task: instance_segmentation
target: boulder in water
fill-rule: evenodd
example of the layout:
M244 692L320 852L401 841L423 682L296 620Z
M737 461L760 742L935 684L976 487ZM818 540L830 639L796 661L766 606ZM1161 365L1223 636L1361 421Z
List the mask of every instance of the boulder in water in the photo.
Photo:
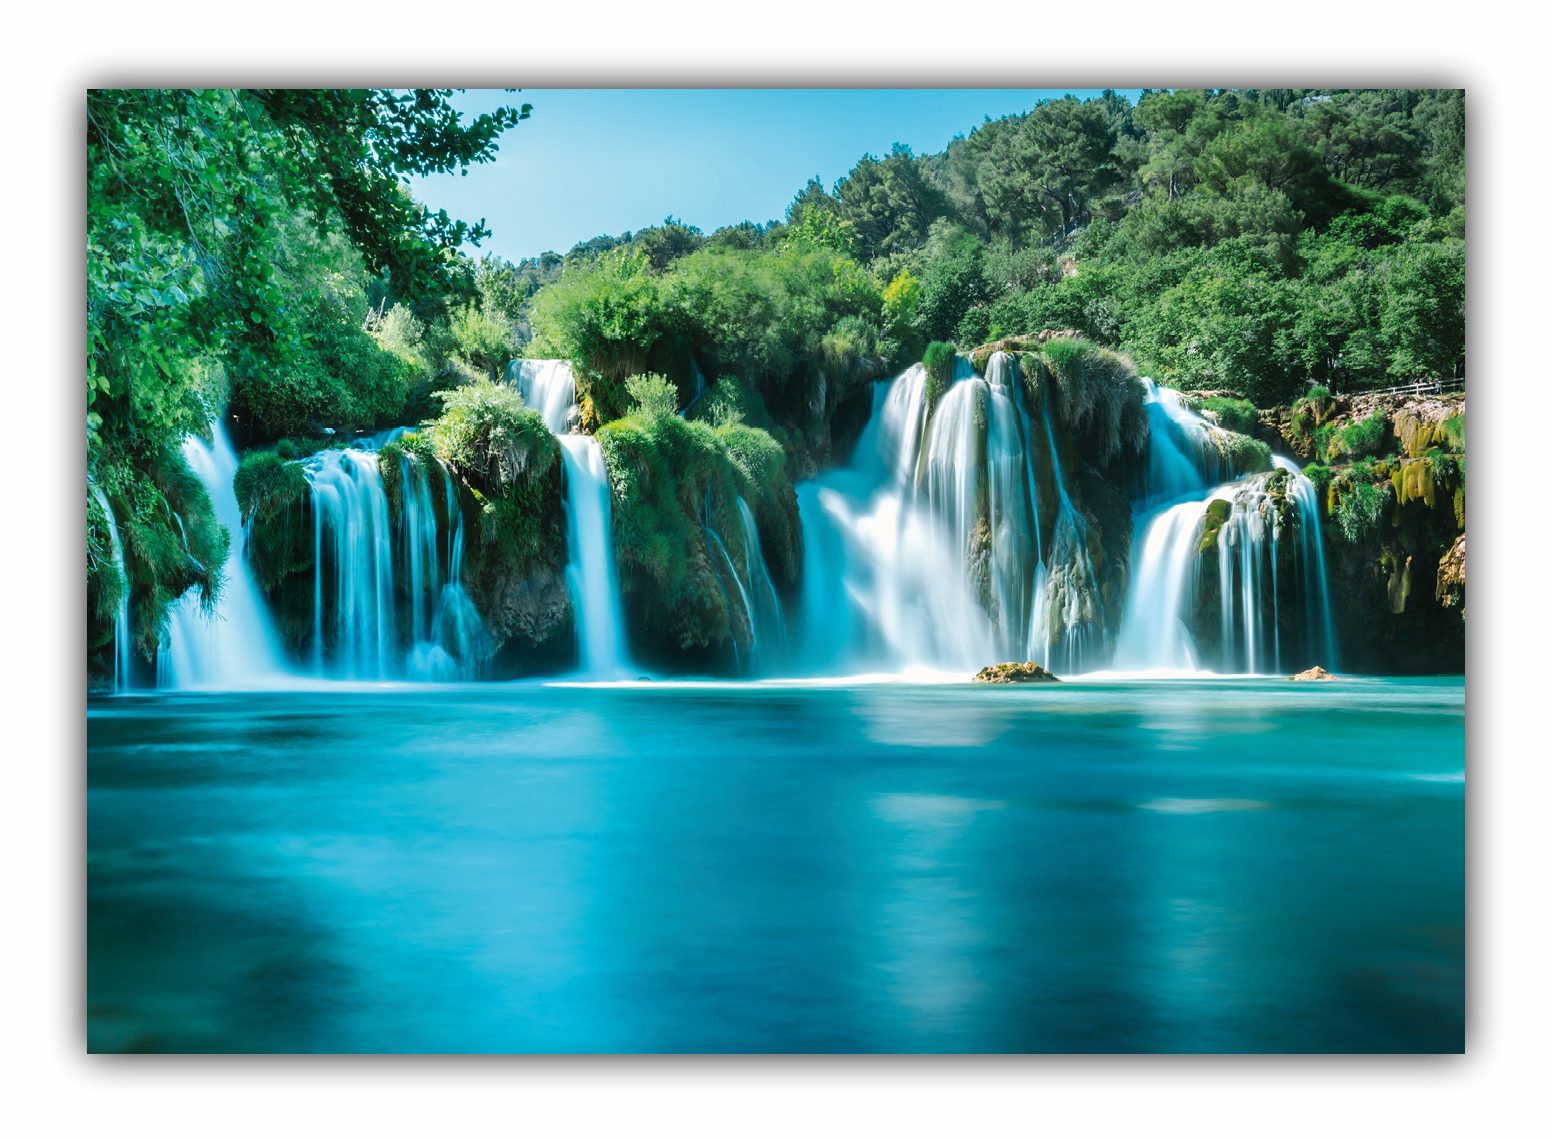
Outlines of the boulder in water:
M975 683L992 684L1013 684L1059 682L1059 678L1039 664L1032 661L1020 662L1006 662L982 668L974 677Z
M1287 678L1292 681L1333 681L1342 679L1317 665Z

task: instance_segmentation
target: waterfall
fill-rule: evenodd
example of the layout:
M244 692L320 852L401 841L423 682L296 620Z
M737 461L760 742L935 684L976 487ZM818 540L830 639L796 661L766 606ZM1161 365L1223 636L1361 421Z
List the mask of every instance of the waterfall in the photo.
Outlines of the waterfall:
M709 551L716 551L731 580L749 631L750 647L747 660L739 656L735 640L735 661L741 672L755 672L761 669L766 651L773 648L779 652L785 647L786 629L781 603L772 581L759 539L756 518L743 496L735 496L739 520L739 538L743 563L742 569L734 558L721 534L712 526L710 518L710 495L708 491L702 525Z
M1234 480L1216 444L1213 427L1183 406L1177 393L1147 381L1150 451L1144 485L1139 489L1131 584L1114 664L1123 669L1199 671L1208 663L1223 671L1264 672L1335 661L1336 645L1315 488L1290 459L1274 457L1274 469ZM1209 564L1204 547L1216 543L1216 556Z
M574 603L581 670L597 677L625 673L628 663L617 573L613 556L611 489L601 449L594 438L579 434L559 435L564 465L569 563L566 572Z
M808 568L804 590L802 661L805 669L920 667L971 671L990 661L1050 650L1045 631L1072 617L1088 620L1090 609L1069 604L1072 582L1047 576L1038 509L1038 454L1013 358L996 352L981 377L959 357L952 382L933 409L926 407L926 371L920 363L875 387L873 413L847 468L826 473L797 488ZM1069 546L1087 547L1080 516L1069 501L1064 531L1077 536L1057 548L1079 561ZM1045 599L1053 583L1062 590L1054 610ZM1071 653L1084 648L1056 639Z
M314 673L350 679L383 679L394 673L396 637L393 591L393 554L387 497L380 474L377 451L356 447L322 451L305 460L303 469L310 486L314 532L314 622L311 652Z
M577 414L574 374L570 361L554 359L537 360L512 360L507 369L507 381L515 386L527 406L541 415L552 434L562 436L573 429Z
M751 628L757 647L760 642L778 648L785 647L786 635L785 620L780 600L771 577L759 538L757 523L753 510L740 495L737 499L746 568L746 593L753 597L753 611L751 617Z
M281 651L261 595L244 555L247 536L232 483L239 463L222 421L212 424L212 444L193 436L184 439L183 453L189 466L205 487L219 521L227 528L231 539L223 579L214 609L207 612L190 590L169 609L167 632L157 655L157 686L178 689L231 689L277 682L286 676Z
M1334 670L1340 667L1339 649L1335 628L1320 515L1318 491L1292 460L1282 456L1273 456L1275 467L1288 472L1290 488L1299 512L1300 558L1304 572L1303 585L1307 608L1305 618L1309 628L1319 627L1321 635L1321 651L1319 659L1328 668Z
M90 489L103 514L109 535L114 569L120 583L119 601L116 610L114 625L114 692L128 691L130 680L130 660L131 640L129 610L129 582L120 535L115 516L105 495L98 486L92 485Z
M926 406L927 372L920 364L874 387L873 412L849 464L797 487L806 558L800 643L802 666L811 672L924 667L960 670L1003 659L1036 659L1059 672L1080 672L1109 662L1130 669L1280 670L1296 659L1336 659L1328 586L1313 487L1289 460L1277 459L1272 470L1236 479L1219 429L1185 407L1178 393L1144 380L1150 447L1133 496L1137 519L1128 599L1114 646L1093 554L1092 520L1072 496L1056 435L1049 390L1031 411L1013 358L996 352L978 377L962 358L935 408ZM1202 551L1211 512L1216 555L1207 573ZM1039 509L1046 490L1046 530Z
M578 419L574 373L567 360L513 360L507 370L507 380L515 386L527 406L538 411L562 447L569 560L566 573L575 615L580 667L585 674L604 677L625 675L631 668L625 638L620 589L613 551L611 489L601 450L593 437L573 432Z
M409 679L446 682L476 676L489 654L489 637L463 586L463 519L452 477L440 461L406 451L398 456L399 512L391 511L377 447L406 434L403 428L315 454L302 463L310 488L314 554L313 625L308 655L313 675L355 680Z
M377 447L404 434L400 428L358 446L318 454L304 465L312 488L316 534L314 659L320 672L355 679L385 679L402 675L422 680L456 680L474 675L484 658L483 623L465 628L466 615L455 625L445 616L448 607L473 610L462 587L462 516L451 477L439 461L405 453L398 456L400 509L396 518L391 515ZM444 524L440 524L432 489L434 477L441 486ZM401 649L401 605L406 615L408 651ZM445 537L448 553L445 576L439 554ZM332 564L332 596L325 596L325 582ZM334 660L325 665L326 646L333 644ZM333 619L325 630L325 615L332 611Z
M1099 587L1090 551L1090 533L1087 519L1076 507L1069 494L1049 414L1052 395L1048 387L1041 401L1041 413L1057 507L1054 528L1044 570L1046 583L1037 597L1026 655L1046 662L1049 668L1072 672L1092 666L1106 649Z

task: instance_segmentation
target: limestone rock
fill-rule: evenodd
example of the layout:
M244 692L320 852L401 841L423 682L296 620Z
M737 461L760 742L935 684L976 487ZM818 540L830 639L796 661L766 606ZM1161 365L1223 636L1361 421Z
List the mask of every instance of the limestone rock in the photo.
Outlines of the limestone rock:
M1287 678L1292 681L1334 681L1342 678L1330 673L1320 666L1313 666L1311 668Z
M1436 600L1445 608L1464 607L1464 599L1466 582L1465 545L1465 534L1461 533L1439 561L1436 582Z
M978 672L974 679L976 683L993 684L1012 684L1058 682L1059 678L1037 663L1032 661L1020 662L1007 662L985 667Z

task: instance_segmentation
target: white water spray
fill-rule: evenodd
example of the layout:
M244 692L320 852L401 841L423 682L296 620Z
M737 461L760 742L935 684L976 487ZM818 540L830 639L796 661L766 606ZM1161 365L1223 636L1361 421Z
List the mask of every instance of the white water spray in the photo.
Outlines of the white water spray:
M184 457L209 494L217 519L229 530L230 546L215 607L207 612L190 590L170 608L168 630L157 656L157 686L178 689L233 689L276 684L289 675L267 609L244 554L247 538L232 482L239 463L223 423L218 420L212 427L212 444L190 435L183 444Z

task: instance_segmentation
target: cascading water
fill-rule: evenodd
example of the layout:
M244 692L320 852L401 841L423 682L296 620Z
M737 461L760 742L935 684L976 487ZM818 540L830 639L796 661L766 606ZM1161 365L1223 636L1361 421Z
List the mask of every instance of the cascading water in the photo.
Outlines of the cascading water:
M786 635L785 620L780 600L769 572L759 537L756 518L748 503L740 496L737 500L747 571L746 591L752 598L751 628L756 648L762 643L779 649L785 647Z
M398 456L399 512L394 515L383 479L379 446L406 433L400 428L341 448L319 452L302 463L311 491L314 556L313 629L308 654L314 675L357 680L409 679L435 681L464 680L477 675L490 650L483 624L462 585L463 521L452 476L438 460L406 451Z
M1314 487L1289 459L1273 458L1274 469L1231 482L1211 425L1185 407L1177 393L1147 381L1150 451L1145 485L1141 488L1130 592L1114 664L1122 669L1199 671L1208 663L1223 671L1284 671L1298 662L1335 664L1336 646Z
M1045 572L1045 587L1038 591L1026 655L1044 660L1051 668L1074 671L1096 664L1108 647L1103 634L1104 618L1096 572L1092 562L1088 521L1073 503L1066 482L1050 418L1051 391L1041 400L1041 414L1056 501L1056 515Z
M930 412L926 400L926 371L920 364L875 388L873 414L847 469L829 472L797 488L809 571L805 582L802 657L806 669L917 667L960 670L1035 651L1076 656L1088 647L1067 633L1065 622L1092 620L1092 567L1088 567L1083 518L1069 500L1057 467L1054 480L1061 499L1054 550L1064 559L1060 575L1047 575L1038 507L1038 452L1012 357L995 352L982 378L960 357L950 386Z
M383 679L395 671L396 635L393 593L393 556L387 497L380 475L377 452L350 446L321 452L307 459L303 468L311 488L314 535L314 619L311 656L314 673L352 679Z
M516 387L526 406L540 414L553 435L561 436L572 430L577 412L573 369L568 361L555 359L512 360L507 369L507 381Z
M566 573L574 601L581 670L595 677L623 673L628 666L619 588L612 546L611 488L601 449L594 438L578 434L558 435L565 469L567 531L570 559Z
M611 489L600 445L590 436L571 432L577 420L574 373L568 360L513 360L507 371L508 381L516 386L526 405L538 411L562 447L569 558L567 577L575 612L580 668L586 674L598 677L626 676L630 669L613 547Z
M1129 597L1117 644L1107 644L1107 617L1092 556L1091 521L1071 496L1053 426L1050 391L1041 394L1038 416L1029 413L1013 359L996 352L979 378L962 359L935 409L926 407L926 370L919 365L875 387L873 413L849 465L797 487L807 563L803 604L802 664L808 672L923 667L960 670L1002 659L1029 657L1060 671L1082 671L1110 661L1123 668L1198 670L1205 661L1219 668L1255 671L1283 667L1298 653L1335 660L1329 598L1313 488L1292 463L1278 458L1273 469L1235 481L1223 431L1187 409L1177 393L1145 381L1150 444L1135 499L1138 518ZM1209 581L1200 567L1209 509L1215 512L1216 556ZM1041 533L1041 491L1047 491L1048 532Z
M130 679L130 647L129 586L121 539L115 516L105 494L95 484L90 489L103 514L110 540L110 547L114 570L120 583L120 592L114 620L114 692L128 691Z
M1340 667L1340 659L1332 609L1322 530L1319 524L1320 509L1317 489L1292 460L1282 456L1273 456L1273 464L1289 474L1289 488L1299 511L1303 587L1307 605L1306 620L1308 629L1320 628L1322 658L1332 670Z
M159 687L179 689L230 689L280 682L288 673L262 597L243 552L248 538L232 483L239 463L222 421L212 425L212 444L190 435L183 444L184 457L209 494L217 519L227 528L231 540L223 580L214 609L207 611L190 591L169 609L168 630L157 655L157 679Z

